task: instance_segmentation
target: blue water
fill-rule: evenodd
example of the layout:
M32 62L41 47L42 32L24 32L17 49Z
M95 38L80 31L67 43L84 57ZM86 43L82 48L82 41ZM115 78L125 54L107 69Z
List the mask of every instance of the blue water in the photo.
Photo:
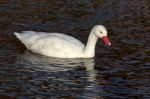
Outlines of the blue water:
M19 0L3 1L0 1L0 99L106 99L150 99L150 93L150 45L149 47L150 39L148 23L150 23L149 18L149 1L147 0L97 0L75 0L77 1L69 0L62 1L50 0L49 1L43 0ZM86 43L89 32L92 27L98 24L103 24L107 28L109 37L111 40L113 45L109 47L104 45L104 43L100 40L98 41L96 49L96 54L95 58L87 59L61 59L43 56L41 55L35 54L29 51L17 40L13 34L14 31L18 32L28 30L51 32L62 32L68 35L71 35L85 43Z

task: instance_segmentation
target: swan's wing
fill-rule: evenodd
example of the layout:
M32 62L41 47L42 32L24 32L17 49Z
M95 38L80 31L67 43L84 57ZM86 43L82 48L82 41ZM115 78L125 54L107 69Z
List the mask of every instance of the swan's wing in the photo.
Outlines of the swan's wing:
M38 53L49 56L60 57L68 56L70 57L76 55L81 55L83 53L84 45L85 44L79 43L69 42L69 41L63 38L51 36L52 37L42 38L36 41L36 43L31 46L30 49L31 50L36 53Z
M66 41L67 43L67 41L74 44L82 46L84 46L84 44L79 40L71 36L65 34L59 33L48 33L49 35L54 37L58 37L58 39L61 39Z
M73 57L73 55L77 55L83 53L84 45L83 43L75 38L64 34L58 33L50 33L40 32L28 31L24 31L20 34L15 33L15 34L27 48L28 49L36 53L40 53L40 54L52 56L54 55L71 56L71 53Z

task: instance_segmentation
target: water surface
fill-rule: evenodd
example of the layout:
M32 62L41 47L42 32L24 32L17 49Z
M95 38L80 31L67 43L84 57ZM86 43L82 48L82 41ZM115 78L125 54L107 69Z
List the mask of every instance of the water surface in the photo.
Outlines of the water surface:
M149 29L148 24L150 23L149 18L149 0L94 0L78 0L74 1L70 0L61 1L51 0L32 0L28 1L24 0L1 0L0 3L0 98L3 99L106 99L114 99L118 98L125 99L149 99L150 97L150 47L149 45L150 41ZM18 32L28 30L51 32L61 32L75 37L85 43L86 43L89 32L92 27L98 24L103 24L108 30L108 34L113 44L111 47L105 46L101 40L98 41L96 49L96 57L93 59L60 59L43 56L27 51L25 47L17 40L13 34L14 31Z

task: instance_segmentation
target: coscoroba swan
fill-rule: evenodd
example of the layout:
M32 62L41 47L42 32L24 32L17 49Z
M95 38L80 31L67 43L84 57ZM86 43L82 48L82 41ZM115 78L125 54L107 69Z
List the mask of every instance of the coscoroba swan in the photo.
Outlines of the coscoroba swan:
M75 38L64 34L58 33L50 33L40 32L28 31L24 31L21 33L14 32L16 33L14 33L19 40L25 45L27 49L32 51L32 52L48 56L60 58L90 58L95 56L95 49L96 43L98 39L99 36L107 45L112 45L107 37L107 31L104 26L100 25L95 25L97 26L94 26L90 33L86 46L81 42Z

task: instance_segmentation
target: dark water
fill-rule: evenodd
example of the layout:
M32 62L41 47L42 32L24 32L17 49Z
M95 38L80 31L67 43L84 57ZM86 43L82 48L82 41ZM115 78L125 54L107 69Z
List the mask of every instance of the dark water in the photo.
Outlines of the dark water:
M64 0L60 1L56 0L1 0L0 3L0 99L119 99L150 99L150 35L149 36L150 13L149 0ZM40 55L37 55L27 51L23 45L17 40L13 34L14 30L18 32L25 30L29 30L51 32L62 32L75 37L85 43L90 30L93 26L99 24L105 25L108 30L110 38L114 46L109 47L105 46L99 39L96 50L96 57L93 59L63 59L51 58Z

